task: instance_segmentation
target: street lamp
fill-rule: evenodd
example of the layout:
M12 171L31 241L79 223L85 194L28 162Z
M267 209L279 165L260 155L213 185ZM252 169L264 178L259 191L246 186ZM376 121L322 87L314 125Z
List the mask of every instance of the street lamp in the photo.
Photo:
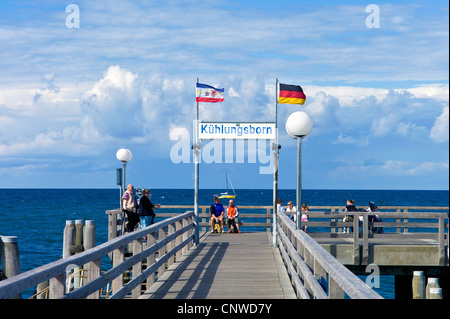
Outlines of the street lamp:
M123 193L125 192L126 178L126 166L127 162L131 161L132 157L132 154L130 150L128 149L119 149L116 154L116 158L123 163L123 172L122 189Z
M122 195L125 191L126 179L126 166L127 162L131 161L132 157L132 154L130 150L128 149L119 149L116 154L116 158L123 163L123 170L122 189Z
M119 149L116 154L116 158L120 161L125 163L130 161L132 158L132 154L130 150L128 149Z
M131 161L132 157L132 152L128 149L119 149L116 153L116 158L123 163L123 170L122 168L123 176L121 186L120 203L120 207L122 210L122 202L121 198L125 192L126 184L126 168L127 162ZM123 225L124 217L124 213L122 213L122 235L124 231Z
M298 111L291 114L288 118L286 122L286 130L288 134L292 137L297 139L297 194L296 198L297 202L297 214L296 219L297 229L301 229L301 187L302 189L301 180L301 151L302 139L308 135L311 131L313 124L311 117L307 113L300 111Z

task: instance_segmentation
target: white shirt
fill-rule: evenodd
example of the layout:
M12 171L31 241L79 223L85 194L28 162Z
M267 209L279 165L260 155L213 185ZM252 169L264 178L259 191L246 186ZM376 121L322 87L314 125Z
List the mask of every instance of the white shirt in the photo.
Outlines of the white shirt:
M283 212L285 212L285 210L282 205L278 204L277 205L277 211L278 213Z
M293 206L291 210L289 207L289 205L286 209L286 214L291 215L294 221L296 221L297 213L297 211L296 206Z

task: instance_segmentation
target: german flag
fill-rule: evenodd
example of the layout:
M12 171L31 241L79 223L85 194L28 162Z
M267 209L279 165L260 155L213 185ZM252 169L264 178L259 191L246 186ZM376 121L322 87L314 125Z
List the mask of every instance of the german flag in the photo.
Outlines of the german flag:
M280 82L279 96L278 103L285 104L298 104L303 105L305 102L306 97L301 87L296 85L281 84Z

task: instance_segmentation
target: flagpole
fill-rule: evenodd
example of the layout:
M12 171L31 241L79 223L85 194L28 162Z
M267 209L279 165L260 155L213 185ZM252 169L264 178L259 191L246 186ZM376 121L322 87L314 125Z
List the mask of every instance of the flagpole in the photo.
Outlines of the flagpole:
M276 79L275 102L275 141L272 146L274 153L274 164L273 197L273 247L277 247L277 205L278 171L278 152L279 148L278 143L277 117L278 93L278 79Z
M199 207L198 203L199 181L199 160L200 146L198 142L198 132L199 110L199 102L196 102L196 110L195 133L195 142L193 146L194 155L195 171L195 185L194 208L194 224L195 228L194 233L194 241L195 245L199 245L199 225L198 223L199 219L199 215L198 211ZM199 84L199 79L197 77L196 82L196 90L198 82Z

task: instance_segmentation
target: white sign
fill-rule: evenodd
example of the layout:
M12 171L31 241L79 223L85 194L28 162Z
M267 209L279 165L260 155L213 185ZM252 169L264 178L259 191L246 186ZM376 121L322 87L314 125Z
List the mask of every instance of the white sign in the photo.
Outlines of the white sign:
M275 123L247 122L248 123L222 122L198 122L198 138L201 139L268 139L276 139L276 132Z

